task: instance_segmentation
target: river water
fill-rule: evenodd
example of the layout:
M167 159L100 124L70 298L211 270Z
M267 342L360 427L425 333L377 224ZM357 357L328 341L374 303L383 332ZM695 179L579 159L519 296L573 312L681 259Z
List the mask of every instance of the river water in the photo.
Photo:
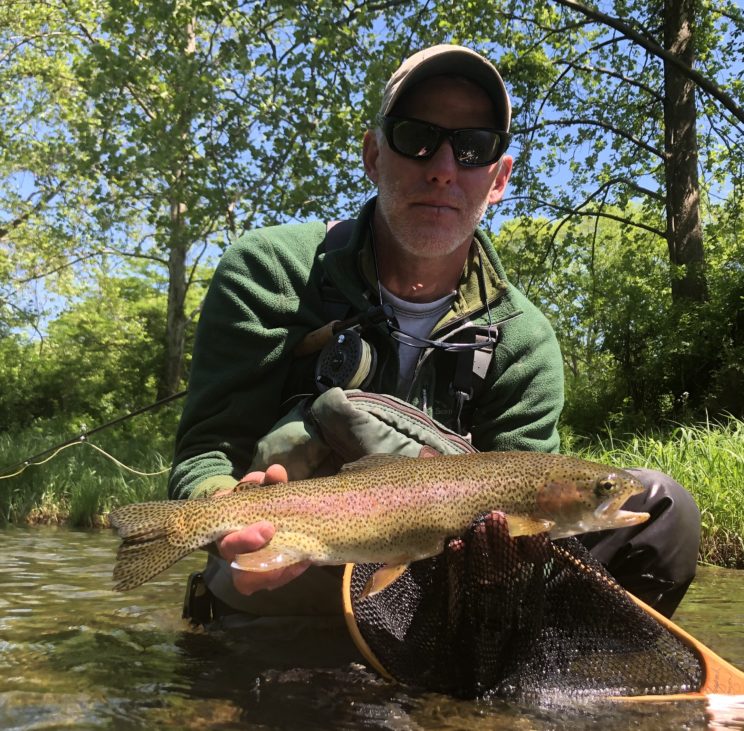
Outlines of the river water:
M282 729L397 729L506 729L525 730L618 728L649 729L744 729L744 699L715 698L711 703L684 702L609 704L585 703L571 708L523 707L498 701L461 701L430 693L417 693L383 681L359 664L309 669L290 668L272 661L271 650L250 654L226 633L208 633L190 628L180 617L185 576L203 563L203 555L190 557L145 586L124 595L112 592L110 578L117 541L110 531L84 531L43 527L0 529L0 729L239 729L268 731ZM678 624L737 667L744 669L744 587L741 572L703 567L674 619Z

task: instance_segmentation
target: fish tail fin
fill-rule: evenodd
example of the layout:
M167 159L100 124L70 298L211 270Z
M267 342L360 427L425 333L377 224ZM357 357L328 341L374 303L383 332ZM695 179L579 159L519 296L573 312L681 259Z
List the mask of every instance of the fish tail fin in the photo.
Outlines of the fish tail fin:
M115 591L125 591L139 586L163 571L192 551L194 547L182 545L174 545L168 540L169 532L169 519L183 507L181 501L165 501L135 504L122 507L112 512L109 516L110 523L116 530L122 542L118 550L113 575Z

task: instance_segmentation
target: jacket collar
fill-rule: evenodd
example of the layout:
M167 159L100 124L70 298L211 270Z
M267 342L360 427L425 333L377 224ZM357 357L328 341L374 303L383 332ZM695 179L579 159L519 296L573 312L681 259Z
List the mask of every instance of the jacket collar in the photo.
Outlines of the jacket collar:
M349 301L356 309L365 310L371 305L379 304L376 272L370 233L370 224L376 201L375 197L366 202L362 209L346 246L326 253L323 257L322 264L327 276L333 284ZM472 316L482 310L485 304L482 289L485 290L485 299L491 307L506 299L507 283L506 275L489 238L481 229L475 231L474 241L460 279L457 296L450 310L438 324L437 329L453 321ZM513 309L507 306L504 315Z

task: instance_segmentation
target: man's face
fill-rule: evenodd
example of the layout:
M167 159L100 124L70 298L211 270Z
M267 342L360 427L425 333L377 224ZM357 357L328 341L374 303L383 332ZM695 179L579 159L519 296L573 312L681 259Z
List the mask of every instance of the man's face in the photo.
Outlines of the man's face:
M365 137L364 152L365 171L378 187L376 217L386 235L408 252L424 258L443 256L469 243L488 205L498 202L502 197L511 171L512 159L506 156L490 166L465 168L456 163L450 142L445 140L429 160L414 160L394 152L381 135L369 131ZM395 107L394 116L410 117L426 121L446 128L495 127L495 117L492 103L488 95L478 86L465 80L443 77L432 77L415 86Z

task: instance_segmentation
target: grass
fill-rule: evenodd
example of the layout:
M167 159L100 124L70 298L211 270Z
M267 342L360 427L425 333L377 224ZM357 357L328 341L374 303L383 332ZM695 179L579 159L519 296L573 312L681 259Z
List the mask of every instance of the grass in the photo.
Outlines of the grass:
M154 414L146 414L95 435L90 442L112 455L123 464L143 472L161 472L152 476L135 475L89 445L80 443L67 448L41 465L31 466L15 477L0 480L0 522L67 522L76 526L96 526L105 524L105 515L114 507L127 503L166 498L167 473L178 415L178 408L168 408ZM693 494L702 512L702 531L701 562L744 569L744 421L732 419L724 423L674 427L664 433L617 438L612 435L587 443L580 443L568 433L563 435L565 452L618 466L649 467L669 474ZM7 472L2 469L80 433L82 425L68 421L54 420L35 424L18 433L0 433L0 476Z
M724 423L718 424L705 423L691 426L676 426L666 433L653 435L634 435L617 439L611 435L582 448L568 448L574 453L582 457L618 466L652 468L668 474L689 490L699 506L702 517L702 534L700 556L701 562L736 568L744 568L744 422L733 418Z
M75 436L83 430L81 424L58 419L41 422L15 433L0 433L0 523L68 523L75 526L99 526L105 523L105 515L115 506L138 501L165 499L167 495L167 474L172 452L172 443L177 421L177 414L167 412L140 416L134 421L121 424L96 434L88 440L81 440L53 454L42 457L26 468L3 469ZM5 475L21 472L11 477Z

